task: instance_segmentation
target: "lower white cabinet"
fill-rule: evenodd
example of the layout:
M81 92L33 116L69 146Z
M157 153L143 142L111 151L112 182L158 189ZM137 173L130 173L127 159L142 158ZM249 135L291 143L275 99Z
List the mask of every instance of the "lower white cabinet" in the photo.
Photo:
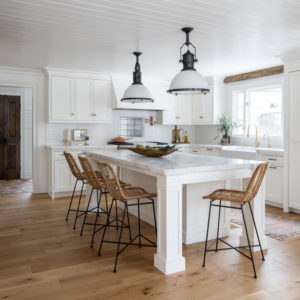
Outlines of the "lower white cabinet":
M67 162L64 160L56 160L54 163L54 173L55 171L54 178L54 188L56 192L63 192L72 190L74 187L74 178L71 172Z
M283 168L282 166L270 165L267 171L266 178L266 200L270 202L269 204L279 204L281 207L283 204L283 198L282 200L283 192Z
M80 163L77 157L84 151L95 151L110 148L114 149L117 147L113 146L94 148L88 148L82 145L82 148L76 147L76 149L72 149L72 147L66 147L66 149L60 149L63 147L47 147L49 152L48 161L48 167L49 171L48 178L48 194L54 199L59 196L71 195L76 181L75 177L72 174L68 164L62 151L70 152L74 157L78 165L81 169ZM82 186L82 182L78 182L75 190L79 193Z
M283 207L283 193L284 187L283 189L284 175L284 159L283 155L275 155L264 153L266 154L259 153L257 158L261 161L269 161L269 166L265 177L266 183L266 192L265 190L266 198L266 203L270 205L278 206L279 207Z

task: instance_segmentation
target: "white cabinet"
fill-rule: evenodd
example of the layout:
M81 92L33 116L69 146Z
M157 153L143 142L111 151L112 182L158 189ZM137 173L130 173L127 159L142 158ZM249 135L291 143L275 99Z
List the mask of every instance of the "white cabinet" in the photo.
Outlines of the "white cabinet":
M191 123L192 109L192 100L190 95L178 95L177 98L177 109L175 117L176 121L174 122L177 124L189 124Z
M172 99L168 99L169 104L166 110L162 112L158 112L158 122L162 124L168 125L181 124L190 125L213 124L215 119L214 110L213 85L209 85L210 92L205 94L189 95L179 95Z
M72 174L68 164L63 153L64 150L71 153L75 159L80 169L81 169L80 163L78 159L78 155L85 151L95 151L109 148L116 149L116 146L101 147L95 148L91 148L87 146L82 146L82 148L76 147L76 150L71 147L67 147L64 149L59 149L47 147L49 152L48 161L48 193L51 197L53 199L58 196L71 195L72 191L73 191L76 179ZM76 191L79 193L83 184L79 181L77 184Z
M193 95L192 98L192 123L195 124L212 124L214 120L213 111L213 106L214 104L212 94L212 90L211 92L212 87L210 87L210 92L209 92L205 94Z
M76 83L76 102L77 108L75 117L77 121L89 121L103 123L109 123L111 120L111 85L110 81L104 80L98 80L82 78L77 78Z
M270 154L263 152L265 153L258 153L257 159L261 161L265 161L269 162L269 166L265 177L266 183L265 189L266 199L266 203L270 205L278 206L279 207L283 207L283 194L284 188L283 184L284 174L284 157L281 155L276 155Z
M74 187L74 183L73 176L67 163L66 160L57 160L56 159L54 168L55 172L55 182L54 186L56 192L60 192L71 191Z
M112 110L111 106L112 94L111 81L109 76L103 75L96 73L83 73L59 70L55 69L55 70L47 68L49 75L49 122L96 123L111 123L112 119Z
M50 120L57 121L75 121L74 104L74 80L72 77L60 76L50 76L49 81L49 100Z
M283 198L282 200L283 194L283 168L282 166L270 165L267 171L266 178L266 201L271 202L268 204L278 204L281 208L283 204Z
M92 92L93 80L88 79L84 79L78 78L76 81L76 120L80 121L91 120L92 118L92 114L93 94Z
M92 115L93 121L101 121L101 123L110 123L112 119L111 98L111 83L110 81L100 80L94 80L93 83L93 88Z

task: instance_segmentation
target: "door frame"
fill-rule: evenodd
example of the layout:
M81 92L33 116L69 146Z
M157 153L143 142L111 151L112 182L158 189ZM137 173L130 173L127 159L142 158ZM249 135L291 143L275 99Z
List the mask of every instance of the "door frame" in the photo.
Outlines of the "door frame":
M20 143L20 165L21 169L20 176L21 179L33 179L33 96L34 94L33 87L23 87L9 86L0 86L0 94L5 95L9 95L20 96L21 107L20 116L21 120L20 125L21 136ZM30 166L26 166L27 159L31 159L31 163ZM32 141L32 143L27 144L26 140L27 141Z

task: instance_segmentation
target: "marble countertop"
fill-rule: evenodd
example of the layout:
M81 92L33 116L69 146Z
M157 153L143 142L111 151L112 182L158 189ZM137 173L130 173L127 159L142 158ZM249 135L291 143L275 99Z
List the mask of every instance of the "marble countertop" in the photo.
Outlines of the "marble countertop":
M109 162L110 163L126 167L141 168L145 171L149 171L150 174L174 175L178 175L216 171L255 168L260 162L252 160L245 160L203 155L197 155L185 153L174 153L163 157L157 158L145 157L127 150L118 151L118 150L103 150L99 151L85 152L84 154L91 158Z
M101 144L103 145L74 145L70 146L60 145L46 145L46 147L47 149L60 151L67 150L76 150L93 149L106 149L104 148L114 149L118 147L114 145Z

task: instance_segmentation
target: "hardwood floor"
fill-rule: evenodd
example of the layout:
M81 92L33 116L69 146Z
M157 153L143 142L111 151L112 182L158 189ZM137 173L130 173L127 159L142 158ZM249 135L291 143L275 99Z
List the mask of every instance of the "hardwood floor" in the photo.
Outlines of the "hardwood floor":
M117 274L112 272L116 245L105 244L100 258L97 254L100 234L97 235L94 248L90 248L91 226L87 226L83 236L79 236L80 221L76 231L72 231L73 217L67 224L64 219L69 198L63 198L52 200L46 195L15 194L15 195L0 195L0 299L145 299L241 299L245 300L268 299L299 299L300 291L300 237L292 238L282 242L268 238L269 246L265 262L260 261L259 253L255 254L258 279L253 279L250 262L234 251L223 251L208 254L206 267L202 268L203 242L183 247L183 253L186 258L186 271L168 276L163 275L153 267L153 255L157 249L130 247L120 255ZM153 228L143 223L143 232L152 238L155 237ZM230 240L237 240L240 231L240 227L234 227ZM110 230L110 238L117 237L116 230ZM137 228L135 218L131 217L132 228ZM300 215L287 214L287 216L300 220ZM273 212L281 213L279 209L269 208Z

